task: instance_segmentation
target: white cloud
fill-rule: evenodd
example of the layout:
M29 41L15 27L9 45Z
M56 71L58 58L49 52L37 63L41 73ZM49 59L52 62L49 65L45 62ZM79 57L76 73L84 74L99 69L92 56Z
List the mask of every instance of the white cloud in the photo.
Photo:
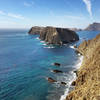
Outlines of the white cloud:
M5 15L5 12L4 12L0 10L0 15Z
M56 15L52 10L51 12L50 10L49 15L54 18L64 19L68 19L73 20L71 19L76 20L81 20L85 19L85 17L81 15L81 16L70 15L66 14L68 15Z
M21 15L10 13L6 14L10 17L12 17L18 19L23 19L25 18Z
M31 2L24 2L24 6L29 7L35 4L34 3L33 1Z
M82 16L77 16L67 15L64 17L72 19L76 19L81 20L85 18Z
M85 4L87 8L87 10L92 18L92 7L91 0L83 0L83 1Z
M0 10L0 15L7 16L8 17L12 17L18 19L25 19L24 16L23 16L19 14L9 13L3 12L5 11Z

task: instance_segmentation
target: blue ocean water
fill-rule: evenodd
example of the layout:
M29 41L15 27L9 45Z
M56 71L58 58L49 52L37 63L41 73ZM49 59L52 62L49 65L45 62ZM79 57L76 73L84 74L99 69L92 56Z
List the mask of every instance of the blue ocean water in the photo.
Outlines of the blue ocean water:
M76 54L74 49L73 49L69 47L75 44L79 45L84 39L89 40L87 39L91 39L94 37L99 33L100 33L99 31L84 31L76 32L80 35L80 40L77 42L73 44L69 44L64 46L48 46L42 41L38 39L39 35L31 35L27 34L28 30L2 30L4 29L0 30L0 100L59 100L61 96L62 95L63 95L66 88L68 88L66 84L66 86L61 85L60 82L62 81L67 83L74 78L71 72L76 69L76 64L79 63L79 56ZM46 77L51 77L58 81L58 83L53 84L49 83L46 79ZM63 71L65 73L61 74L55 74L50 71L54 69L58 69ZM61 67L56 67L51 64L55 62L57 62L61 63Z

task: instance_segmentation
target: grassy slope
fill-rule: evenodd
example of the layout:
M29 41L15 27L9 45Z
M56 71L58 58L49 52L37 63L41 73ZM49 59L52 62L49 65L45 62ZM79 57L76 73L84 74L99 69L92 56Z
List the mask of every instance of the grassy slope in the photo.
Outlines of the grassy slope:
M66 100L100 100L100 34L96 36L97 37L91 40L85 41L78 47L78 51L84 56L84 59L82 64L79 70L78 71L78 76L76 80L76 82L75 89L70 93L69 94L66 98Z

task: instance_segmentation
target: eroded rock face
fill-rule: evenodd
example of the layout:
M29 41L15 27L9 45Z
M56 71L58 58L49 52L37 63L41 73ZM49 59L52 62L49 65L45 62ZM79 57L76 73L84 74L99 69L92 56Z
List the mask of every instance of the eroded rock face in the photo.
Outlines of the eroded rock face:
M50 44L60 44L60 45L72 42L78 41L79 39L78 35L73 31L67 29L61 28L50 27L46 27L46 29L45 27L40 35L40 39L46 41L44 42L48 42Z
M29 31L29 34L35 34L33 35L37 34L35 35L39 34L40 35L42 31L44 28L45 27L41 27L35 26L36 27L32 27Z
M85 41L78 47L78 51L81 52L84 57L83 62L79 70L78 71L77 76L78 76L76 80L72 83L74 84L75 81L75 89L71 92L69 94L66 98L66 100L99 100L100 98L100 34L96 36L97 37L91 40Z

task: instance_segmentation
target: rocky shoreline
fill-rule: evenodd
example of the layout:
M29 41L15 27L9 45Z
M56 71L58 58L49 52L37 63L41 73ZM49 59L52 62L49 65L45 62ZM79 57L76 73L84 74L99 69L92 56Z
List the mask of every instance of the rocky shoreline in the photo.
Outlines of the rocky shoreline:
M98 35L94 38L94 39L86 41L83 42L77 49L78 53L82 54L84 57L81 67L76 71L75 72L77 75L77 77L75 81L71 83L73 84L71 85L74 85L75 86L73 91L70 92L67 96L65 100L100 100L100 74L99 76L100 72L100 34Z

